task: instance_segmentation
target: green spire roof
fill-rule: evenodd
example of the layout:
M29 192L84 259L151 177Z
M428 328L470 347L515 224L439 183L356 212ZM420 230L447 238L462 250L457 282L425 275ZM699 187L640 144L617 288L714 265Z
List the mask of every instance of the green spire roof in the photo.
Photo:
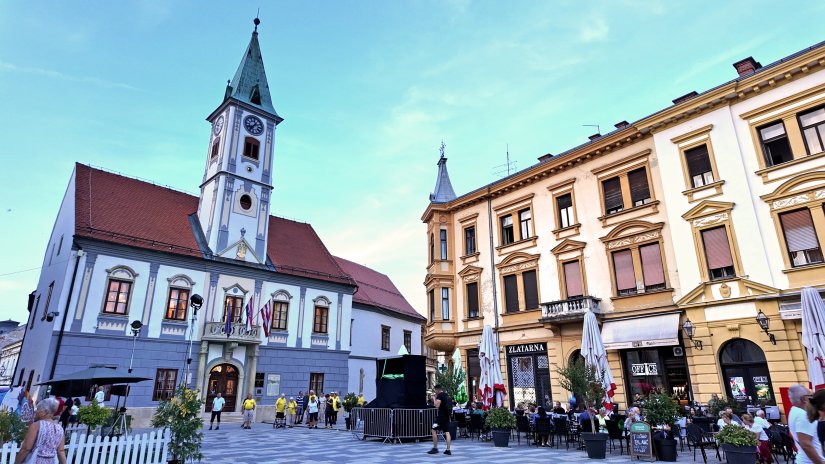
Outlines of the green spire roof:
M255 27L249 44L238 68L226 92L226 98L232 98L257 107L277 117L278 116L273 106L258 40L257 26L260 21L256 18Z

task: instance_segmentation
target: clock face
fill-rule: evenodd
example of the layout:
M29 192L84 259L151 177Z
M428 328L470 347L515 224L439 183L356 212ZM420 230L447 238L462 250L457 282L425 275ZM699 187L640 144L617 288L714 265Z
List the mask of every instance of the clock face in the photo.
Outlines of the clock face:
M263 131L263 122L259 118L249 115L244 120L244 126L247 131L248 132L253 135L260 135Z
M223 127L224 123L224 116L222 115L214 122L213 127L213 134L217 136L221 131Z

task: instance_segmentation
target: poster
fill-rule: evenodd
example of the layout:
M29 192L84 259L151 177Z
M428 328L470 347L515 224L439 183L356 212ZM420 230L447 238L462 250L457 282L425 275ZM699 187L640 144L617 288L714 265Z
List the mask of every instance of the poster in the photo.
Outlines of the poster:
M763 400L769 402L771 401L771 395L770 386L768 382L767 376L754 376L753 379L754 387L757 401L761 401Z
M266 396L278 396L280 393L280 384L281 380L280 378L280 374L267 374L266 392Z
M747 395L744 382L744 378L739 376L733 376L729 378L730 388L732 396L737 400L741 401L747 399Z

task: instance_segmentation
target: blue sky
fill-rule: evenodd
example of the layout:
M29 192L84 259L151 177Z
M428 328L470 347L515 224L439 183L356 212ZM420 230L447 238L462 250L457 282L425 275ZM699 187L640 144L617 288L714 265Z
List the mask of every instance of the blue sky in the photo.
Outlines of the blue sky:
M620 120L633 121L667 106L672 99L694 90L701 91L735 77L732 63L749 55L766 64L825 39L821 25L825 2L619 1L602 2L472 1L168 1L162 0L77 2L0 0L0 131L2 135L0 189L0 318L26 319L26 295L35 288L39 271L14 272L38 267L75 160L192 192L198 191L207 150L209 126L203 119L221 102L226 80L232 77L247 44L256 8L261 7L260 40L274 105L284 120L276 134L273 214L311 222L332 252L387 273L420 312L424 308L425 236L420 217L434 184L439 143L444 139L454 188L460 195L494 179L495 166L504 163L506 145L519 168L525 168L546 152L558 153L583 142L596 130L581 125L600 124L604 133Z

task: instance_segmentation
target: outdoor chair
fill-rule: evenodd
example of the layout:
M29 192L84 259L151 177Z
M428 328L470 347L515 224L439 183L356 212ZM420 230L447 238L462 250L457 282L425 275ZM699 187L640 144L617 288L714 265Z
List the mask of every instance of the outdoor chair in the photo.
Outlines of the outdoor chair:
M454 415L455 421L457 425L457 433L458 437L464 438L469 437L468 433L468 429L467 414L463 413L457 413Z
M486 429L484 423L484 419L483 415L477 414L472 414L470 418L470 435L472 436L473 433L475 433L477 439L481 440L487 436Z
M705 450L707 448L713 448L716 452L717 459L721 460L718 444L714 439L706 434L698 425L692 423L687 425L686 432L688 443L693 449L693 454L694 462L696 459L696 451L698 448L701 452L704 462L707 463L707 456Z
M619 427L617 422L613 420L606 420L606 427L609 437L609 441L611 449L611 453L615 448L615 441L619 440L618 441L620 448L620 455L624 454L623 453L624 443L624 439L622 431Z
M568 434L568 421L566 417L558 417L553 419L553 436L556 446L560 448L562 440L565 440L567 449L569 449L569 441L567 440Z
M547 437L547 443L552 447L552 442L550 441L550 437L552 429L551 424L549 418L537 418L535 423L534 430L534 442L538 447L542 441L542 437Z
M516 417L516 427L515 431L518 442L520 445L520 438L522 433L524 433L527 441L528 447L530 443L530 435L531 431L530 426L530 421L528 417L524 415Z
M794 460L794 445L787 428L786 427L774 424L767 430L771 445L771 451L775 460L778 460L778 456L782 455L786 464L790 461Z

